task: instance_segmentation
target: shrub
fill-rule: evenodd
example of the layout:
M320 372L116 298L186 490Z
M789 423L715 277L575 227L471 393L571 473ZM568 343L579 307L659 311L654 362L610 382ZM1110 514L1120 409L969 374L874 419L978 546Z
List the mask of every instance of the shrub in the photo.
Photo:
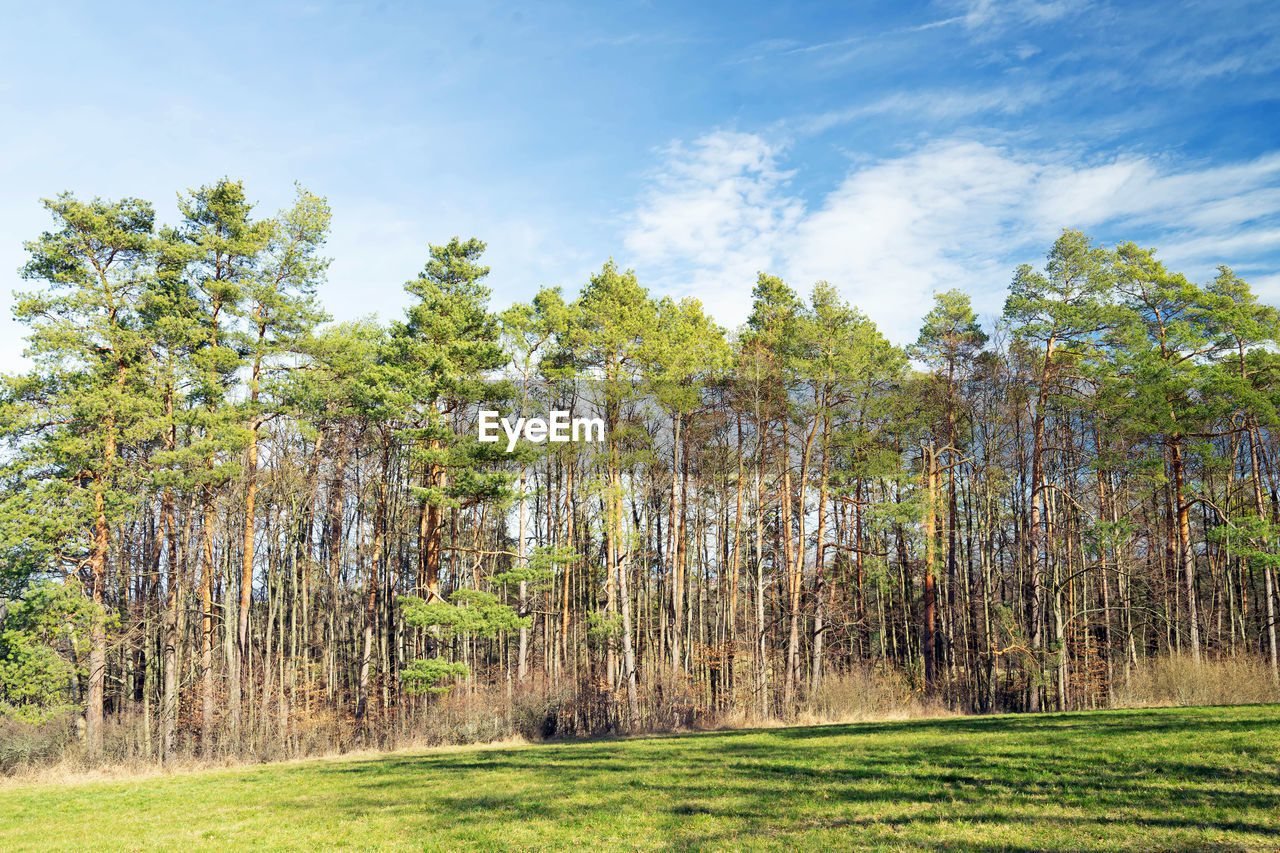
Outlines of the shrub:
M5 707L0 707L0 773L10 774L36 766L51 764L79 749L76 728L77 715L73 712L66 712L48 717L37 722L29 722L7 712Z
M1198 667L1188 654L1173 654L1143 660L1133 667L1127 681L1120 677L1112 695L1113 707L1147 707L1273 703L1280 702L1280 689L1276 686L1268 665L1259 658L1244 655L1212 659L1204 658Z
M913 688L903 674L893 670L881 670L859 667L842 672L829 674L821 683L817 691L808 697L800 712L800 719L811 722L838 722L873 719L931 716L947 713L941 704L929 701Z

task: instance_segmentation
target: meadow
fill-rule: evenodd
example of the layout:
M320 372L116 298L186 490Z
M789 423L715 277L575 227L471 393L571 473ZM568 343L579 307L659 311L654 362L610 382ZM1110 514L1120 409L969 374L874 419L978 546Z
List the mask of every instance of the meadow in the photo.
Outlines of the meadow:
M1261 705L932 719L389 753L93 782L17 785L0 789L0 850L536 850L540 849L877 850L1260 850L1280 848L1280 706Z

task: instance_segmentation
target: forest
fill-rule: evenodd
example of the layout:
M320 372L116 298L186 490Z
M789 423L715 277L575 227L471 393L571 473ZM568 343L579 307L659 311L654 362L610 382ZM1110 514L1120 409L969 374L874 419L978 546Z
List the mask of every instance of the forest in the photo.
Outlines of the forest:
M27 331L27 370L0 383L0 766L55 757L73 747L98 760L276 757L414 741L623 733L785 719L873 690L961 713L1094 709L1124 704L1136 678L1162 660L1193 682L1229 662L1262 690L1278 690L1275 572L1280 531L1280 316L1225 264L1204 284L1164 267L1155 250L1063 230L1038 265L1013 269L1002 316L984 326L963 291L937 292L913 344L899 348L843 296L870 284L817 282L805 292L766 272L740 285L751 315L739 329L721 329L696 300L653 296L635 274L608 261L584 283L542 289L527 303L492 306L481 240L457 238L428 248L400 318L334 323L321 306L331 212L325 199L299 188L292 207L261 216L238 181L224 180L180 195L179 222L163 225L147 201L56 198L43 203L52 225L29 243L14 312ZM480 442L479 411L533 419L560 410L606 422L603 442Z

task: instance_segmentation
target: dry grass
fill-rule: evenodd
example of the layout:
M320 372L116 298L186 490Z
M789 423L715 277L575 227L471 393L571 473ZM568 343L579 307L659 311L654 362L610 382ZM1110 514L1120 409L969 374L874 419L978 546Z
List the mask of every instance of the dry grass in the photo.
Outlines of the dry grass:
M1112 694L1112 705L1119 708L1178 707L1280 703L1280 688L1274 681L1268 664L1259 658L1243 656L1212 659L1204 658L1198 666L1188 654L1176 654L1142 660L1131 670L1127 684L1121 680Z
M955 712L950 710L935 700L926 699L919 691L915 690L901 674L895 671L882 672L866 668L857 668L828 676L802 706L794 722L808 725L870 721L883 721L954 716Z
M441 752L518 745L549 738L598 740L622 732L609 724L616 719L617 697L583 688L576 691L533 685L508 697L505 690L458 691L436 703L430 712L413 720L380 745L363 746L353 732L342 738L308 738L292 755L261 751L201 758L187 751L167 767L123 749L112 750L102 762L88 761L73 734L68 743L56 726L50 727L63 747L52 759L34 751L30 760L11 763L0 776L0 788L37 784L71 784L93 781L142 779L269 763L289 764L312 758L335 760L424 751ZM742 709L752 704L748 695L735 696L731 707L718 714L696 713L686 685L679 681L663 682L660 690L650 690L642 702L646 733L727 731L954 717L957 713L926 699L898 672L861 668L830 674L789 719L763 718ZM1205 659L1198 668L1188 655L1144 659L1113 690L1112 705L1118 708L1172 707L1280 703L1280 695L1265 661L1252 657Z
M381 759L399 756L444 755L489 749L512 749L528 746L530 742L519 736L512 736L490 742L442 745L412 742L391 750L371 748L335 751L279 761L263 762L225 757L206 760L188 757L164 766L154 762L142 762L88 766L78 761L66 761L44 767L32 767L13 775L0 776L0 790L45 785L67 786L118 780L142 780L152 778L191 775L231 769L247 770L268 764L274 768L308 765L313 762L334 762Z
M428 721L420 722L388 748L347 747L315 748L301 756L221 755L205 759L186 753L166 767L142 758L89 763L76 745L54 763L21 765L0 778L0 788L37 784L73 784L96 781L143 779L238 767L253 767L266 763L286 765L310 759L342 760L408 753L453 751L522 745L542 738L545 723L559 718L557 739L598 740L601 736L574 726L568 717L576 710L579 717L596 709L574 708L584 702L597 703L602 697L574 697L533 689L520 693L510 705L503 690L462 691L445 697L436 705ZM643 730L648 734L785 728L789 726L933 718L955 715L940 705L923 701L900 676L864 670L832 674L791 719L763 718L735 710L713 717L699 717L686 710L684 692L668 685L665 704L655 701L644 709L657 719Z

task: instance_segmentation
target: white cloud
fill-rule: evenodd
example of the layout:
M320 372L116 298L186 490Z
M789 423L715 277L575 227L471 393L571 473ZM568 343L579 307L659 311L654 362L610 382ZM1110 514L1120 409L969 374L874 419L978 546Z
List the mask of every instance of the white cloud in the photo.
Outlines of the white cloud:
M1087 0L967 0L962 4L964 22L967 29L988 35L992 35L1007 27L1021 25L1039 25L1048 24L1083 10L1088 4Z
M631 218L622 246L630 257L644 258L647 269L667 279L678 292L702 294L708 288L718 288L743 277L754 277L755 270L771 268L778 262L779 242L794 230L804 211L802 202L786 193L791 174L776 167L782 148L754 135L723 131L705 135L689 145L677 143L666 149L664 166L652 176L652 186Z
M820 133L835 126L863 119L890 114L937 121L956 120L983 113L1016 114L1052 98L1055 92L1053 88L1038 83L1013 87L1005 86L979 91L934 90L897 92L860 105L826 112L796 121L796 127L799 132L809 134Z
M934 292L958 286L970 293L980 313L998 314L1012 270L1021 262L1037 263L1062 228L1080 228L1102 240L1130 239L1160 248L1162 257L1191 276L1204 280L1219 261L1258 271L1257 290L1271 300L1280 297L1280 280L1265 274L1280 239L1280 153L1241 163L1196 169L1133 154L1096 164L1066 152L1027 153L959 138L937 141L901 156L855 166L810 208L790 191L779 148L754 135L716 133L685 146L673 145L626 231L627 260L656 290L698 294L719 322L735 326L750 310L746 296L758 270L776 272L802 292L820 278L831 281L898 343L912 340Z
M965 23L967 15L955 15L881 31L863 31L844 37L813 43L804 43L791 39L770 39L756 44L754 53L737 61L738 63L757 62L775 57L813 56L825 64L838 63L857 55L866 49L872 49L880 42ZM847 48L857 48L851 51Z
M962 285L973 291L985 277L1000 273L996 247L1028 239L1014 215L1028 186L1035 181L1035 166L1009 157L997 149L972 142L956 141L927 148L906 157L885 161L851 172L814 213L798 226L784 269L795 286L802 289L819 279L829 279L897 341L910 340L932 292Z

